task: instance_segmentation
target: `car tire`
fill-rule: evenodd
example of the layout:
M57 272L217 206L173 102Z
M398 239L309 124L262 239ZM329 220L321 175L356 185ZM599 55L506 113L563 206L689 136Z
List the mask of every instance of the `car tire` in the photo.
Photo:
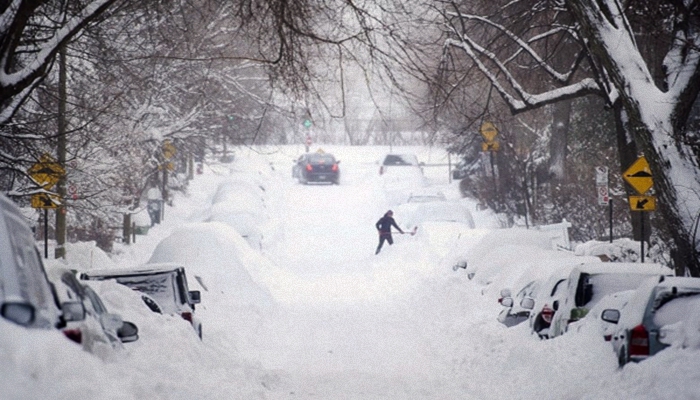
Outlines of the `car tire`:
M202 332L202 328L201 324L198 328L198 332L197 332L200 339L201 341L203 336Z

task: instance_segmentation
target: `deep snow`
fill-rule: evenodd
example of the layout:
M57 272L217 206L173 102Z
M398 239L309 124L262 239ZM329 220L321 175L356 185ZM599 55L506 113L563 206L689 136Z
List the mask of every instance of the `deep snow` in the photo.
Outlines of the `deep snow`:
M691 349L669 349L644 362L618 369L615 357L593 324L584 324L580 332L544 342L529 334L526 323L508 329L497 322L499 291L576 256L573 252L554 251L543 233L522 228L500 229L497 218L488 211L479 211L473 201L460 198L456 181L449 183L447 165L424 167L431 186L442 191L450 200L463 203L472 211L476 228L459 231L432 226L412 235L395 235L395 243L374 256L377 239L374 223L393 204L384 191L375 161L389 148L321 146L341 160L341 185L300 185L291 178L292 161L303 151L302 145L273 148L238 148L233 164L207 163L203 175L196 175L185 195L175 195L173 205L166 208L163 222L130 246L118 245L110 258L89 243L68 245L67 265L78 270L107 267L128 267L150 262L172 261L186 264L191 289L203 291L197 314L203 322L204 340L200 342L186 320L151 313L132 290L106 281L98 289L108 307L139 326L141 339L104 361L84 352L57 332L29 331L0 320L0 397L10 399L225 399L291 399L295 398L342 399L580 399L700 399L700 353ZM391 149L415 153L426 164L446 164L447 158L440 148ZM475 276L470 280L465 269L452 270L453 264L466 260ZM49 268L64 263L49 259ZM238 212L247 217L229 218Z

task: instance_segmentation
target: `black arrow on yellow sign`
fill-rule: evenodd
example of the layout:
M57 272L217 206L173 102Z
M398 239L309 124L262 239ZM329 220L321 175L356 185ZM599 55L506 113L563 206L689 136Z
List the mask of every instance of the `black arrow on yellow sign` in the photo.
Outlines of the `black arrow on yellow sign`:
M653 196L640 196L630 195L629 200L630 207L632 211L638 211L642 212L655 211L656 209L656 198Z

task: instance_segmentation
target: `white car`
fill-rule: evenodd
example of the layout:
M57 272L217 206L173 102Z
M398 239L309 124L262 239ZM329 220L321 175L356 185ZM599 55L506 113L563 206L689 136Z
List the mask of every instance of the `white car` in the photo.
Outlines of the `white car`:
M567 281L570 272L574 267L570 265L564 265L554 270L550 276L543 282L538 291L533 293L534 297L525 296L521 302L521 306L525 309L531 310L528 319L531 332L538 335L542 339L548 338L553 316L564 294Z
M379 172L382 188L385 192L388 202L392 205L398 205L404 203L411 193L428 186L428 182L423 173L422 167L415 155L411 154L387 154L380 162Z
M672 276L674 272L669 268L659 264L649 263L587 263L576 266L567 277L567 286L563 296L553 309L555 310L547 337L552 338L563 334L567 331L570 324L583 318L604 296L623 291L636 289L647 279L651 276L659 277L663 275Z
M64 268L51 267L46 270L55 288L58 297L61 302L79 302L84 309L83 318L67 321L66 325L62 330L65 336L77 343L86 351L104 359L108 358L112 352L123 348L122 343L131 342L138 339L137 329L135 325L129 322L124 322L119 314L109 313L96 292L90 287L80 282L72 271Z
M67 305L63 309L59 309L60 304L56 299L50 283L47 278L44 266L35 244L34 238L19 208L8 198L0 193L0 315L5 319L18 325L30 328L50 329L62 326L66 319L74 319L73 311L80 312L78 303Z
M644 360L669 347L700 349L700 278L663 276L656 278L648 278L621 309L607 309L602 312L602 318L608 322L617 324L617 328L612 336L613 349L617 356L620 367L631 361L636 362Z
M619 310L623 309L636 292L636 290L624 290L624 291L612 293L605 296L593 306L583 319L573 323L569 327L569 331L582 331L587 324L592 324L601 334L605 341L611 341L613 335L617 329L617 319L611 321L610 314L603 313L607 310Z
M514 326L528 320L530 313L530 309L522 307L522 300L527 297L534 298L542 283L540 280L532 280L518 290L515 296L512 296L511 290L507 288L501 290L499 301L503 308L497 318L499 322L508 327Z
M440 191L426 189L424 190L417 190L411 193L408 198L406 202L409 203L422 203L440 201L447 201L446 195Z
M194 290L189 290L185 269L182 265L171 263L159 263L155 264L146 264L140 267L131 269L95 269L84 272L80 275L80 279L101 281L112 280L131 288L136 291L144 293L156 300L159 309L162 313L180 316L191 324L198 336L202 339L202 325L195 313L195 305L200 303L201 299L200 291Z
M416 226L420 226L428 222L442 222L462 224L470 229L474 229L475 225L472 214L466 206L458 201L435 201L431 202L418 202L402 204L396 208L396 216L401 219L400 225L406 229L411 229Z

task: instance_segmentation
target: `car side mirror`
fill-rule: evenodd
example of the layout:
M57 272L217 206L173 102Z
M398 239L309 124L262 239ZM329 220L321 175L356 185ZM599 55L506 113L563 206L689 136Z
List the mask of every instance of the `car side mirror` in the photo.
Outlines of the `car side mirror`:
M521 301L520 306L525 309L530 310L534 309L535 301L533 298L529 297L524 297Z
M620 314L619 310L613 309L606 309L602 312L601 317L601 319L606 322L616 324L618 323L620 318Z
M117 334L122 343L127 343L136 341L139 338L138 333L138 329L136 325L132 322L124 321L121 327L117 330Z
M199 304L201 301L201 292L197 290L198 291L189 291L189 299L190 304Z
M504 297L506 298L502 298L501 303L502 306L507 307L512 307L513 305L513 299L510 297Z
M64 321L68 322L77 321L81 321L85 319L85 310L84 305L80 302L64 302L61 306L62 315Z

